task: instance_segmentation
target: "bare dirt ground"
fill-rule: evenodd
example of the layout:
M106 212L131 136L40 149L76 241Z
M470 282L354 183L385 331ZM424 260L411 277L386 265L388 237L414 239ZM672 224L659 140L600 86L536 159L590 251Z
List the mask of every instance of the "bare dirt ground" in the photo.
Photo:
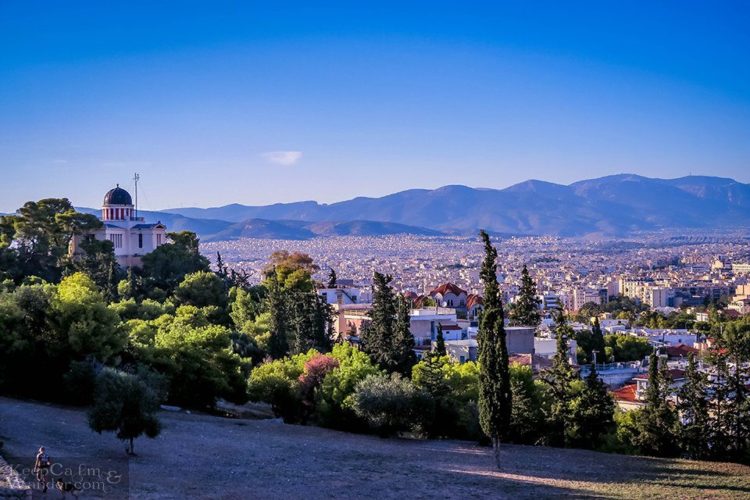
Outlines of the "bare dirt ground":
M164 429L157 439L138 438L135 445L137 456L128 461L128 481L130 498L260 498L288 499L345 498L542 498L561 496L612 498L748 498L750 494L750 467L731 464L633 457L574 450L507 445L502 452L503 469L495 469L491 450L463 441L411 441L350 434L311 427L285 425L275 420L241 420L194 414L163 412L160 416ZM124 460L124 444L111 434L97 435L87 427L85 411L39 403L0 398L0 440L4 441L3 454L7 457L27 457L30 464L39 445L46 445L52 457L89 457L91 461L113 457ZM58 492L35 493L34 498L60 498ZM86 490L80 498L97 497Z

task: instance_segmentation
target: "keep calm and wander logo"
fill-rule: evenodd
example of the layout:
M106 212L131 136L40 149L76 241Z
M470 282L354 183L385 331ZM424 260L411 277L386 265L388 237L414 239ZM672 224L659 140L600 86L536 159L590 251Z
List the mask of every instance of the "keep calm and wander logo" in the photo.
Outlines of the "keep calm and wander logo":
M129 460L125 457L89 458L75 457L53 457L48 468L40 470L34 467L34 458L6 457L7 464L2 467L11 469L1 471L7 479L11 488L24 489L24 484L35 493L50 493L80 495L90 498L129 498Z

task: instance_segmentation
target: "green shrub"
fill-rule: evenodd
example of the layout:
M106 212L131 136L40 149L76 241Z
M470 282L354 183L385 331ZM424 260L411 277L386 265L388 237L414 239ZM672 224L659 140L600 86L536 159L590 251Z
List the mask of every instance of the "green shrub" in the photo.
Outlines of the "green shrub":
M355 391L357 384L368 376L380 373L368 355L347 344L336 344L329 355L339 361L339 366L327 374L316 393L316 408L318 423L324 426L346 430L361 430L363 423L353 410L353 404L352 397Z
M353 398L352 406L355 413L366 421L370 428L382 436L389 436L400 432L409 431L419 434L431 425L434 417L434 400L427 392L416 387L409 379L403 378L397 373L389 375L370 375L357 385Z

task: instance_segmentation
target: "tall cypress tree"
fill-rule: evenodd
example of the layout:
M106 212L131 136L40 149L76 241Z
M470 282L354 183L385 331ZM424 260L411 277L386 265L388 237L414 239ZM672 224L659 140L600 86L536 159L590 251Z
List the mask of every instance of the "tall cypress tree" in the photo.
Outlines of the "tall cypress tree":
M685 383L678 391L678 403L677 407L682 421L679 438L681 448L690 458L699 459L708 457L710 450L709 444L710 428L709 403L707 388L708 383L707 376L699 370L693 352L688 357L688 363L685 375Z
M529 273L525 264L522 269L521 280L521 285L518 296L511 309L510 315L511 323L518 326L530 326L537 327L541 320L539 309L538 309L540 301L536 296L537 292L536 286Z
M496 273L497 250L491 245L489 237L484 230L479 233L484 243L485 254L480 276L484 286L484 300L485 306L481 319L477 336L478 346L478 360L480 365L479 382L479 410L480 424L484 433L491 439L495 454L496 464L500 468L500 443L507 440L512 410L512 391L510 382L509 363L504 324L504 315Z
M334 269L331 266L329 273L328 281L327 286L329 288L335 288L337 285L337 275Z
M439 356L444 356L447 354L446 351L445 340L444 338L442 325L438 322L437 329L437 335L435 349L435 353Z
M591 343L592 351L597 351L598 355L597 360L605 360L605 343L603 334L600 323L598 317L594 317L592 328L592 336ZM593 362L593 355L592 357L592 364Z
M412 367L418 362L414 351L415 345L414 338L410 328L410 303L400 294L397 300L397 316L395 326L395 331L392 348L394 361L394 370L407 377L411 376Z

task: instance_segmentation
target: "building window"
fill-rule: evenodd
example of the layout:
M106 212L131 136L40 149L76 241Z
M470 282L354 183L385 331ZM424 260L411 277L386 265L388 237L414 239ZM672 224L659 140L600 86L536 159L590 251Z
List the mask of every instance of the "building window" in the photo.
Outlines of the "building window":
M122 234L110 234L109 237L110 241L112 241L115 249L122 248L122 243L123 241Z
M162 244L162 236L161 234L157 234L156 237L156 245L158 246Z
M141 233L139 233L138 238L138 244L139 248L143 248L143 234Z

